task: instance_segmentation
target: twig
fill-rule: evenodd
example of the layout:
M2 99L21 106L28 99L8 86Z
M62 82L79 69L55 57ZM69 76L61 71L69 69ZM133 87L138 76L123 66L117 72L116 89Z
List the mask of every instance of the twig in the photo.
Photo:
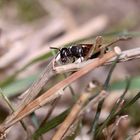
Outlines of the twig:
M96 59L95 61L89 64L85 67L84 67L80 70L71 75L64 80L60 82L46 92L42 95L30 103L25 106L19 113L15 112L16 115L12 114L12 119L8 119L0 126L0 130L5 130L18 121L38 108L42 106L47 103L52 101L61 95L60 91L59 93L58 91L64 88L73 82L77 79L86 74L90 71L102 65L107 61L118 54L119 52L120 54L120 49L116 48L115 49L115 50L107 53L101 58ZM9 118L11 118L10 116Z

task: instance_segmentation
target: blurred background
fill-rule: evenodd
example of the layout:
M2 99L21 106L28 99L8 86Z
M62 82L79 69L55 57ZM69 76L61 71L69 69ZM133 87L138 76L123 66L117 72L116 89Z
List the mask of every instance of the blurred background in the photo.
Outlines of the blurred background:
M132 36L133 39L123 42L116 43L123 50L132 49L140 46L140 15L140 0L85 0L34 0L0 0L0 86L5 94L10 100L13 105L16 108L18 102L17 96L26 90L37 78L39 74L47 65L54 55L54 52L48 47L62 47L69 44L82 43L94 43L95 37L99 35L103 36L105 45L119 36ZM118 64L113 74L111 90L112 93L105 103L102 120L104 118L124 89L126 84L125 81L126 77L131 77L132 81L128 95L128 98L135 95L140 89L140 65L139 60L133 60L122 64ZM72 86L75 92L80 94L84 91L90 81L95 80L103 84L109 68L103 67L92 72L73 83ZM140 113L139 109L139 102L128 111L131 117L123 122L122 126L126 127L127 132L119 135L120 140L131 133L139 129L140 124L140 120L138 117ZM8 138L15 140L20 138L24 138L25 133L21 126L17 124L9 131ZM69 100L69 95L61 99L58 106L52 116L55 116L61 112L73 102ZM2 98L0 100L0 122L2 122L11 111L10 110ZM44 118L48 108L47 106L35 111L36 115L39 121ZM55 79L51 79L48 84L44 87L44 91L62 79L63 76L58 75ZM87 125L76 140L82 139L87 140L91 139L86 133L88 130L88 122ZM44 134L44 139L50 139L53 133ZM35 129L30 120L28 120L32 131ZM88 121L92 119L87 116ZM70 92L67 88L65 92ZM137 140L138 136L133 139ZM95 114L94 110L92 114ZM132 127L129 127L130 123Z

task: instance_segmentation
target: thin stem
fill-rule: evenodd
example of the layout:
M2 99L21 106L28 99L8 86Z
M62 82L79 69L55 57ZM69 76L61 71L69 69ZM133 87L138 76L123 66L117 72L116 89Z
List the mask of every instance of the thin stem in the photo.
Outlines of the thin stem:
M7 104L11 111L14 112L15 111L12 105L7 97L8 96L5 96L1 88L0 89L0 94L4 100ZM23 121L20 121L21 124L24 129L27 133L28 134L27 130L28 130L26 126Z

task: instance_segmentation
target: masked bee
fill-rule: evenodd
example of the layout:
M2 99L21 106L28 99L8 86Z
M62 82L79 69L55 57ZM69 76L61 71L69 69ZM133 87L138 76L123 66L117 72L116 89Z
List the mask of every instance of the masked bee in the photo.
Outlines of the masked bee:
M65 47L60 49L58 48L51 47L51 49L57 49L59 52L57 56L60 55L59 58L60 56L60 61L63 63L65 63L69 61L71 58L73 63L74 61L75 63L76 59L79 59L80 57L81 61L83 61L85 56L86 56L90 49L93 45L94 44L76 44L78 45L73 45L67 48Z
M50 47L51 49L55 49L59 51L55 58L56 61L59 60L64 64L68 62L70 62L71 59L73 63L74 62L78 59L80 59L82 63L83 60L98 58L97 57L101 56L108 51L108 47L117 42L121 40L126 40L130 38L131 37L122 37L115 40L108 44L109 45L103 46L103 40L102 36L97 36L95 40L95 44L79 44L73 45L69 47L65 47L58 49L60 48Z

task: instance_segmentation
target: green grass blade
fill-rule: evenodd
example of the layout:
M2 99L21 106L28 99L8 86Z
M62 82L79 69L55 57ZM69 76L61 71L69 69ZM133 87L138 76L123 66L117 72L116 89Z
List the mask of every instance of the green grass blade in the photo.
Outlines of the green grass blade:
M70 109L65 110L67 111L62 112L62 113L51 120L45 123L41 128L37 129L35 133L33 135L33 139L36 139L43 134L49 131L57 126L64 121L64 120L68 114L70 110Z
M126 109L135 103L140 97L140 92L138 92L136 96L131 100L124 105L124 109Z
M114 61L112 65L106 80L103 86L103 89L106 90L108 89L109 83L110 80L113 72L115 68L117 63L120 56L117 56L116 60Z
M104 102L104 99L100 101L98 105L95 117L93 123L92 130L91 130L95 136L95 131L98 124L99 117L101 112L102 106Z
M109 90L120 90L124 89L127 84L126 80L119 80L121 81L117 81L111 84ZM131 78L130 77L131 83L131 84L129 88L131 90L135 89L136 91L136 89L139 90L140 90L140 76L135 77Z
M22 92L26 90L34 81L36 78L37 80L38 74L34 75L21 79L17 79L19 80L14 81L10 84L6 86L5 86L2 88L5 94L5 96L9 97L17 95L17 94Z

